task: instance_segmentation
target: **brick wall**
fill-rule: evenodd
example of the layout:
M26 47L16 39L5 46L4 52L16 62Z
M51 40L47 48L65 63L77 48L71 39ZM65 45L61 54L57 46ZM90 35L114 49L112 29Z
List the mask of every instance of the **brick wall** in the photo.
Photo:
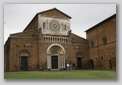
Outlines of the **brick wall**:
M97 69L112 69L110 68L115 69L116 67L116 15L115 15L111 17L102 22L90 29L86 31L87 38L89 41L89 48L90 54L89 52L90 56L90 59L92 59L94 63L94 68ZM104 37L106 42L105 44L104 42ZM92 46L92 41L95 44L93 45ZM110 64L111 62L111 66Z

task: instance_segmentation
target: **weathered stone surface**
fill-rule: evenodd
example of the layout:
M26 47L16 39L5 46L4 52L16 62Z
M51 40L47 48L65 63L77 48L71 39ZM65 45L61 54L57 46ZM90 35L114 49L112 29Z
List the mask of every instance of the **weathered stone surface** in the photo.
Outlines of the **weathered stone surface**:
M98 24L90 29L86 31L87 38L89 42L89 49L90 59L92 59L94 64L94 68L97 69L116 69L116 15L114 15L109 18ZM94 46L92 46L91 42L94 42ZM107 38L105 39L106 43L104 43L104 38Z
M50 10L39 13L38 13L24 30L23 32L12 34L10 36L6 42L4 48L4 70L6 71L10 71L31 70L65 70L69 64L73 66L73 69L116 69L116 15L113 16L107 19L93 27L86 31L87 39L85 39L76 35L71 32L70 25L70 19L72 18L55 8ZM51 30L49 25L52 20L52 19L56 19L60 25L60 30L56 31ZM54 25L54 29L58 26Z
M34 18L23 32L18 33L14 34L11 34L5 45L5 67L5 71L11 71L28 70L61 70L66 69L67 62L68 64L72 64L74 67L74 69L87 69L88 67L88 41L70 32L70 17L64 14L59 11L57 11L57 13L55 16L51 17L52 15L53 14L48 12L46 13L41 13L43 14L41 17L41 14L35 16ZM58 33L54 31L54 32L48 27L50 27L48 23L50 23L53 18L53 17L57 20L58 20L60 25L60 29L58 32ZM52 63L52 56L56 56L58 57L58 61L55 61L58 67L56 68L53 67ZM45 22L45 28L43 28L43 22ZM65 25L67 26L65 31L64 27ZM78 62L77 58L79 58L80 56L80 60ZM54 11L49 11L51 12L56 12L55 8ZM45 16L43 15L46 14ZM24 66L23 64L24 62Z

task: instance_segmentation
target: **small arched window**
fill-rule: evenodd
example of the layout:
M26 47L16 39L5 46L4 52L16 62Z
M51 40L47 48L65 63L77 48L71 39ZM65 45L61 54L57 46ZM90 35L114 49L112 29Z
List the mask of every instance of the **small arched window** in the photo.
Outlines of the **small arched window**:
M107 40L105 36L102 37L103 44L106 44L107 42Z
M94 47L94 41L91 41L91 47Z
M43 29L45 29L45 22L43 22Z
M66 25L64 25L64 29L66 32Z
M99 58L95 57L96 60L99 60L97 59Z
M101 56L101 60L103 60L103 56Z

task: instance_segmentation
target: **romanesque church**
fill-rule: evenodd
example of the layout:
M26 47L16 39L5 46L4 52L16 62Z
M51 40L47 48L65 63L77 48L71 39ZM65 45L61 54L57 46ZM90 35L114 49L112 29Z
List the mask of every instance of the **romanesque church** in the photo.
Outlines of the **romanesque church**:
M66 70L68 66L70 67L71 65L72 69L116 69L116 14L113 15L107 19L98 24L93 27L86 30L87 39L78 36L71 31L70 22L71 17L70 16L55 8L47 10L37 13L35 16L23 31L24 32L14 33L16 34L11 34L5 44L4 49L4 71L21 71L25 70L29 71L36 70Z

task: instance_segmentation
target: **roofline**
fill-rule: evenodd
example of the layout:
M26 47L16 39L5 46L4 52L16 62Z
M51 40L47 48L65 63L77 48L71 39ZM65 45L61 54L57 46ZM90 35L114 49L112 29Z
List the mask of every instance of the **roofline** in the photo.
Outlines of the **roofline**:
M14 33L10 34L10 37L13 35L24 33L35 31L39 30L38 29L34 29L32 30L26 31Z
M72 18L68 15L64 13L56 8L54 8L44 11L38 13L36 14L41 14L46 12L49 11L54 10L54 9L60 12L66 16L71 19Z
M76 36L85 40L86 40L88 39L84 38L83 37L76 34L72 32L70 33Z
M100 22L86 30L85 32L86 32L92 29L102 23L106 21L114 16L116 16L116 14L113 14L113 15Z
M24 32L30 24L38 15L38 12L31 20L28 25L27 25L23 31Z

